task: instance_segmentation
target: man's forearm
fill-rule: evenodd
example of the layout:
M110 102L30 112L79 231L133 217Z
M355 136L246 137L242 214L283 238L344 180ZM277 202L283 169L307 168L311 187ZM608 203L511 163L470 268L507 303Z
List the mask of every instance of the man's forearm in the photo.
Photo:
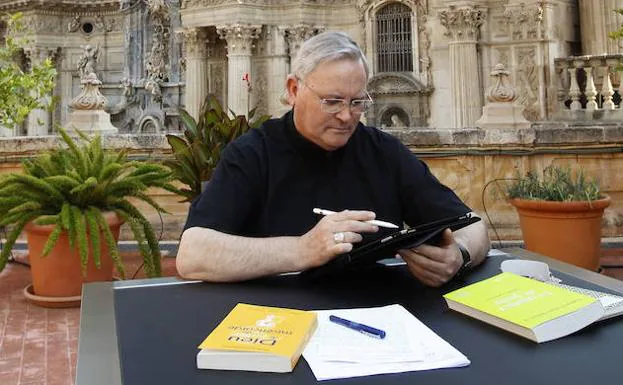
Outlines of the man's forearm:
M251 238L226 234L211 229L195 227L185 230L181 239L176 261L178 273L184 278L218 282L240 281L270 275L301 270L304 266L298 253L298 237Z
M483 220L482 220L459 230L454 233L456 241L466 247L470 254L474 265L480 264L486 256L490 247L490 243L487 231L487 228Z

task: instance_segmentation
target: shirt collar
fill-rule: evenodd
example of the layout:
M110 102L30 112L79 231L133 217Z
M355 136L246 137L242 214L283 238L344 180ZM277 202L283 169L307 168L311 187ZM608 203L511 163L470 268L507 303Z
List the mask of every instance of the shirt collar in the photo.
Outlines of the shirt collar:
M344 146L334 151L329 151L324 149L303 136L296 128L294 121L294 114L292 109L285 115L286 127L286 135L289 141L298 152L310 156L320 156L326 158L332 158L343 153L345 149L349 144L351 140Z

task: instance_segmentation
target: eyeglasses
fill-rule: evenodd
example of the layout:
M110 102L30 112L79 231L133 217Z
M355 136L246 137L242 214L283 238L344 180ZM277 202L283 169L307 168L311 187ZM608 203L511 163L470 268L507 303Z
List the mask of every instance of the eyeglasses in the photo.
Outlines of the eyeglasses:
M320 101L322 111L327 113L334 114L338 113L349 107L351 112L360 114L368 110L372 105L374 103L367 91L364 91L367 99L351 99L349 103L346 99L330 98L324 98L304 82L299 79L299 83L307 87Z

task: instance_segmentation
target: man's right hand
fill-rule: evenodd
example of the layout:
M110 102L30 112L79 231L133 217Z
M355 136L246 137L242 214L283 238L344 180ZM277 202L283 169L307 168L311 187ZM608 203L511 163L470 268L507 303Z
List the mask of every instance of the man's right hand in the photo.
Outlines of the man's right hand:
M340 212L323 217L310 231L300 237L299 242L298 254L301 258L302 266L301 270L319 266L325 264L336 256L351 251L354 243L362 242L362 237L361 233L373 233L378 231L378 227L365 222L376 218L375 213L370 211L345 210Z

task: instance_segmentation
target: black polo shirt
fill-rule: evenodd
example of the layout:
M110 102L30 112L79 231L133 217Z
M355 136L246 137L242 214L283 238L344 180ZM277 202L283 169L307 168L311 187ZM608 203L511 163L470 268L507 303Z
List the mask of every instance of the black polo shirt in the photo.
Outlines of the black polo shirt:
M253 129L227 146L213 175L204 192L192 203L185 227L205 227L232 234L255 237L263 237L304 234L318 222L320 217L311 211L315 207L336 211L347 209L370 210L376 212L378 219L401 225L405 223L411 226L471 211L451 190L439 182L430 172L429 168L413 154L396 138L375 128L366 126L360 123L346 145L335 151L326 151L303 137L295 130L292 110L281 118L269 120L259 129ZM380 229L379 233L364 236L371 239L386 234L388 229Z

